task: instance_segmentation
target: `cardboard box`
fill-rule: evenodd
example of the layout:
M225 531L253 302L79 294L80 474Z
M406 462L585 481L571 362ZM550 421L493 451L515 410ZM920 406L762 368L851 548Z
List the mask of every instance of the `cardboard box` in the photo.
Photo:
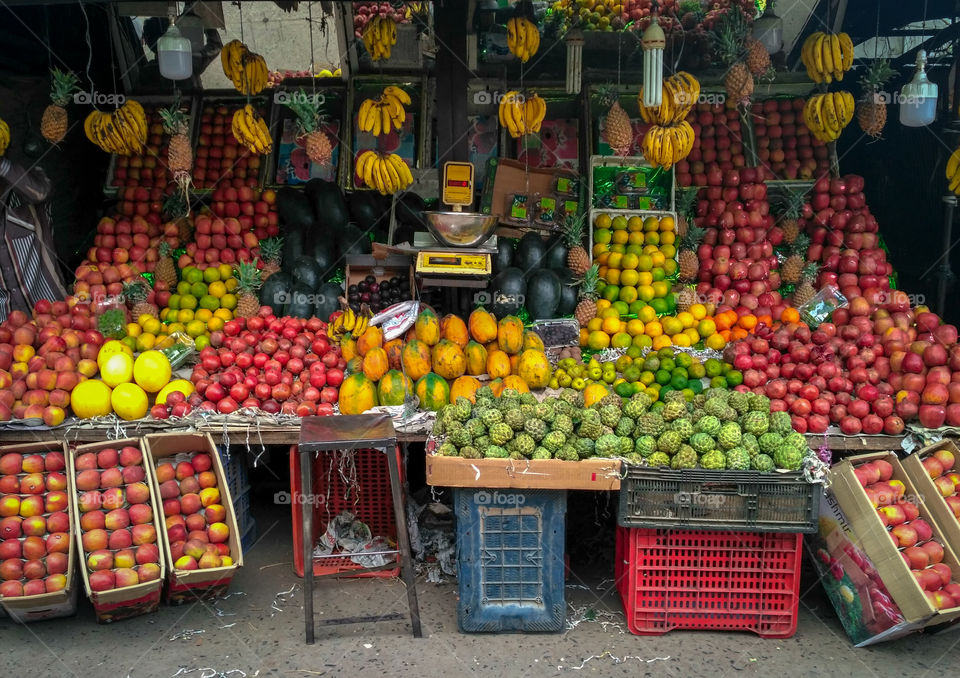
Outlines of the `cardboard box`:
M426 480L430 486L529 489L619 490L621 463L618 459L602 458L587 459L576 462L557 460L549 460L471 459L434 455L427 455L426 460Z
M76 472L75 467L76 457L88 452L96 452L109 447L119 449L126 446L138 447L144 454L145 481L150 489L151 498L150 502L154 517L153 524L157 533L157 544L160 549L159 565L161 574L158 579L122 588L98 592L91 591L86 564L86 556L81 545L77 544L80 563L78 568L88 597L92 602L98 622L107 623L145 614L156 611L159 606L165 573L166 563L161 543L163 528L161 504L159 496L154 489L153 470L147 462L147 455L141 440L137 438L127 438L87 444L70 451L68 467L74 499L78 498L77 491L72 482ZM79 508L74 514L75 533L79 542L82 531L80 526Z
M0 606L15 622L26 623L75 615L79 588L74 567L79 546L74 529L74 514L76 510L73 487L73 477L65 467L63 472L67 477L68 506L67 511L70 521L70 539L68 555L67 584L63 590L51 593L11 598L0 598ZM24 455L57 452L63 453L66 464L68 454L67 445L62 441L47 441L32 443L11 445L0 447L0 457L9 453L16 453Z
M925 448L909 456L902 462L904 470L916 486L923 499L923 503L938 525L940 533L955 553L960 553L960 522L922 464L923 460L940 449L947 449L955 456L956 460L953 471L960 471L960 449L953 441L946 440ZM960 572L955 572L956 579L960 581Z
M488 173L481 204L481 211L486 214L494 214L499 216L501 221L510 214L510 204L515 194L525 194L532 200L535 195L549 196L554 192L555 176L562 171L562 167L546 169L528 167L521 161L505 158L491 159L491 168L496 168L492 180Z
M960 577L960 563L950 546L942 536L938 524L923 502L922 497L893 452L877 452L847 458L832 468L830 474L831 488L839 506L848 520L853 533L859 539L857 543L873 562L879 575L907 622L915 622L927 626L944 623L960 616L960 606L937 611L931 604L896 547L880 517L854 473L854 468L863 463L879 459L887 461L894 469L892 478L904 482L906 497L916 497L920 516L932 526L934 538L938 538L944 549L943 562L949 565L956 576Z
M168 433L147 435L143 440L146 460L148 460L153 493L159 497L160 493L156 475L156 468L160 463L189 461L190 455L185 453L204 452L210 456L213 463L211 470L216 474L220 500L226 511L225 521L230 531L228 542L234 563L225 567L197 570L175 570L173 562L170 542L165 528L160 536L161 549L169 566L167 601L178 604L203 598L215 598L225 594L235 573L243 564L241 539L229 486L215 443L209 434L197 433Z
M414 267L411 261L411 257L400 255L390 255L383 259L376 259L370 255L347 255L344 278L345 282L345 290L351 285L359 283L368 275L374 275L379 283L394 277L409 281L409 299L414 298L415 286Z

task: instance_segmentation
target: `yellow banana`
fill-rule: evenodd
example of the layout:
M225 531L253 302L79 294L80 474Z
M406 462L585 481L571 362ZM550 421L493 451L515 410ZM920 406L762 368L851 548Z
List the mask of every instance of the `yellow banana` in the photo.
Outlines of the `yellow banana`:
M402 105L410 105L412 101L409 95L401 88L392 85L384 88L384 93L394 97L399 100Z
M396 169L401 181L401 188L405 189L413 184L413 178L411 170L401 156L394 154L390 154L387 159Z
M822 97L823 100L822 109L826 130L832 134L838 136L841 129L840 120L834 105L834 98L828 94Z
M518 40L517 33L516 18L510 18L507 23L507 39L509 51L513 54L517 54L517 46Z
M946 168L946 175L948 179L953 178L960 166L960 148L959 148L953 152L948 160Z
M843 71L849 71L853 64L854 56L854 46L850 37L847 33L843 32L838 35L843 55L842 64Z
M362 177L365 185L371 188L374 188L373 169L376 162L376 156L377 154L371 151L373 156L364 164Z
M823 58L822 44L826 36L823 32L814 33L815 37L813 45L811 47L811 55L813 58L814 70L820 74L824 75L825 68Z
M849 123L848 114L846 108L846 103L841 93L837 92L829 93L828 96L836 113L840 129L844 128Z
M356 317L354 311L348 307L348 308L344 310L343 315L344 321L343 326L345 330L349 332L353 330L355 326L356 322Z
M381 126L382 134L390 134L392 127L392 121L390 115L389 108L382 103L378 105L378 111L381 117Z
M853 118L855 110L855 101L852 94L847 91L841 91L841 95L843 99L847 115L846 118L847 125Z
M835 34L829 36L831 57L835 78L839 81L843 79L844 70L843 67L843 60L839 36Z

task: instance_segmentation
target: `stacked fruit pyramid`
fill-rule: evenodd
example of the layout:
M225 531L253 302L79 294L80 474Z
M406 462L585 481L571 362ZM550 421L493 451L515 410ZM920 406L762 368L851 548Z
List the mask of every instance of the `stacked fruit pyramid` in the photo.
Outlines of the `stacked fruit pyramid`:
M240 144L230 128L234 114L243 107L233 104L207 104L201 111L199 126L199 132L193 176L195 186L200 189L212 189L219 185L230 185L237 189L244 186L253 187L257 185L261 162L261 155ZM257 111L258 115L262 115L263 111Z

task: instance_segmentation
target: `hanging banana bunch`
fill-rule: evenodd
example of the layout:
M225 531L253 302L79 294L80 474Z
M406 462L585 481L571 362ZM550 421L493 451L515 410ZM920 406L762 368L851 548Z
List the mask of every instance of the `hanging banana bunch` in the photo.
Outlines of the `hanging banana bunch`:
M383 195L388 195L407 188L413 183L412 173L405 161L398 155L392 153L384 154L370 150L366 150L359 155L356 162L356 175L361 178L366 186L376 189Z
M111 113L104 113L95 109L84 120L84 132L89 140L106 152L126 156L142 153L147 137L147 125L144 110L137 100L128 99L120 107Z
M234 136L240 144L257 154L265 155L272 153L272 139L266 123L249 103L243 107L236 110L232 119L232 131Z
M695 77L685 71L681 71L663 81L663 93L661 105L657 107L648 107L643 104L643 87L637 96L641 117L647 124L668 125L677 123L685 119L699 99L700 93L700 84Z
M363 132L368 132L378 136L388 134L394 130L399 131L406 119L405 105L411 104L411 98L402 88L388 85L377 99L367 99L362 102L358 115L358 127Z
M4 155L10 143L10 130L8 125L4 120L0 119L0 158Z
M536 25L525 17L512 17L507 23L508 50L525 64L530 57L537 53L540 43L540 34Z
M946 176L949 182L949 188L951 192L960 195L960 147L953 152L948 160L946 167ZM0 144L1 149L3 144Z
M396 44L397 38L396 22L392 18L381 16L377 16L368 22L364 28L362 35L363 43L373 62L390 59L392 46Z
M668 169L688 156L694 145L695 133L691 125L685 119L680 122L669 126L654 125L648 129L644 136L641 147L645 159L654 167L660 167Z
M815 137L824 142L831 142L837 139L843 130L853 119L855 112L855 101L851 93L844 91L811 95L803 110L804 121Z
M268 85L269 73L264 59L261 55L251 52L240 40L232 40L221 48L221 62L224 74L230 79L234 86L243 95L256 95Z
M844 75L853 66L854 52L854 47L851 39L847 33L829 34L819 31L810 35L805 41L802 47L801 54L802 61L807 71L808 76L816 83L830 83L834 80L841 81Z
M546 112L546 104L544 99L535 94L525 98L518 91L510 91L503 95L499 107L499 121L501 125L506 127L513 138L518 138L525 135L539 132Z

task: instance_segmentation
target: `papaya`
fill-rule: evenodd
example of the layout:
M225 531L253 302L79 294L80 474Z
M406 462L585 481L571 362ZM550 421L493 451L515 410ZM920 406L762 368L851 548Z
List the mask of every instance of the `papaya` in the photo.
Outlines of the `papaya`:
M503 378L510 375L511 369L509 356L503 351L496 350L487 353L486 371L492 379L496 379Z
M357 373L363 373L363 359L360 355L356 355L347 362L346 367L346 371L348 374Z
M340 341L341 354L347 362L358 355L356 340L350 336L346 336Z
M550 363L546 356L542 351L534 349L527 349L521 355L518 363L517 374L532 389L538 389L545 388L549 382L552 374Z
M377 387L379 402L382 405L392 406L403 405L407 394L412 395L414 392L414 385L410 378L402 372L395 369L391 369L381 378Z
M520 355L521 354L517 353L509 356L510 366L511 370L511 374L518 374L518 367Z
M459 345L447 339L442 339L431 349L432 370L443 378L453 380L463 375L466 369L466 360L463 352Z
M416 339L407 342L402 351L402 369L408 376L412 380L416 381L431 371L431 354L430 347L425 343Z
M416 331L415 326L411 326L406 332L404 337L404 341L407 342L417 338L416 335Z
M503 379L503 388L512 388L520 393L529 392L529 387L523 379L517 375L509 375Z
M503 380L498 378L493 380L488 384L495 397L499 397L501 394L504 387Z
M466 346L464 353L466 360L466 373L470 375L478 375L485 374L488 354L484 346L472 340Z
M441 337L450 341L458 345L462 348L465 348L470 338L466 323L458 316L453 314L448 314L442 318L440 326Z
M370 349L363 358L363 372L366 377L372 381L377 382L386 374L389 368L388 359L386 352L383 348L378 346Z
M500 349L499 343L495 340L485 344L485 349L487 350L488 354L495 351L499 351Z
M389 367L393 370L402 370L402 359L403 341L398 338L387 342L383 347L387 354Z
M357 352L364 357L370 349L381 347L383 343L383 333L380 327L374 326L369 326L361 336L357 340Z
M537 350L541 352L545 352L545 346L540 336L535 332L531 330L525 330L523 337L523 351L532 350L530 349Z
M517 354L521 352L523 345L523 336L524 330L522 322L517 316L507 316L499 321L498 328L497 341L501 349L509 354Z
M440 323L438 318L432 310L425 308L419 314L414 326L416 338L420 341L432 347L438 343L440 339Z
M456 379L452 384L450 388L450 404L454 403L457 397L463 396L467 398L472 402L476 401L476 392L481 386L480 382L475 377L464 375Z
M347 377L340 386L338 401L340 413L346 415L361 414L379 404L376 385L360 372Z
M497 339L497 322L495 317L483 308L476 308L470 315L468 319L469 332L473 339L482 344L486 344Z
M434 411L438 411L449 403L450 391L449 385L442 377L433 372L429 372L418 379L415 386L415 391L420 403L420 409Z

